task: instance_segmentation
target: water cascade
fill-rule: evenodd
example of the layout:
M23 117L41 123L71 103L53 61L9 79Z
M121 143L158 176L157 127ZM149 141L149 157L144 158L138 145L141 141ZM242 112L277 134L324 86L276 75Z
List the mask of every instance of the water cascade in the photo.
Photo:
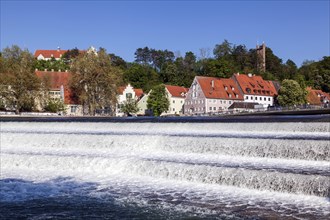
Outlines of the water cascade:
M164 218L188 216L232 218L310 218L327 219L330 215L330 129L328 123L160 123L62 123L6 122L1 124L1 201L10 204L17 202L34 201L73 195L83 196L105 202L112 198L112 202L122 208L127 204L147 210L159 210L153 215L151 211L147 216Z

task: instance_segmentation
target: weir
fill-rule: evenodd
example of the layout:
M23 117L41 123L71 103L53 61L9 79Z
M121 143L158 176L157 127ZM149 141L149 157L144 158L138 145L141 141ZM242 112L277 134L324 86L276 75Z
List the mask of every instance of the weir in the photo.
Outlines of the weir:
M327 123L262 123L258 124L248 123L135 123L63 123L1 122L1 159L2 179L13 178L25 178L36 182L65 176L79 180L92 181L105 186L117 187L121 190L128 188L146 199L144 194L145 186L149 189L161 182L172 182L168 185L162 185L161 189L155 189L159 194L157 199L171 205L166 192L174 190L171 185L182 186L188 184L203 185L203 190L210 190L220 187L232 187L238 191L250 192L249 197L257 200L261 193L264 197L258 199L267 203L267 195L285 198L289 196L297 200L310 197L317 201L315 205L302 202L300 209L294 204L296 215L327 217L330 213L328 209L330 193L330 129ZM203 207L211 213L217 210L221 213L225 209L230 212L231 208L223 208L224 204L219 205L219 196L215 192ZM14 181L0 194L8 199L13 193ZM194 207L206 198L195 198L188 207ZM275 214L283 217L292 212L282 207L284 212ZM146 186L145 179L155 182L154 186ZM131 193L122 193L121 196L130 200ZM231 203L239 202L233 197ZM182 203L185 197L178 191L182 198Z

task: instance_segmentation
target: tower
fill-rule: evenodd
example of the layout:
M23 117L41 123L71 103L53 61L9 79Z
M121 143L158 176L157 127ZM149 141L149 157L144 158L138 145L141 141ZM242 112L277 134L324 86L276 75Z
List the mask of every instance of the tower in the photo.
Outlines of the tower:
M259 46L258 43L256 47L257 57L257 69L260 71L265 72L266 70L266 46L264 42L263 43L263 44Z

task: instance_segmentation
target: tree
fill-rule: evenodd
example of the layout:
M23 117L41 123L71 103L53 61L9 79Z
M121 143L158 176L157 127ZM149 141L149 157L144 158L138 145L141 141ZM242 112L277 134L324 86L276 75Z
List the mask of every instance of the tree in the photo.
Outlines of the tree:
M59 99L52 100L50 99L47 104L44 108L45 111L55 113L62 111L66 110L65 109L64 102Z
M110 55L109 57L105 50L106 49L101 49L97 52L93 50L89 50L82 56L80 56L73 60L72 67L71 66L72 78L70 82L72 91L78 95L80 101L83 105L83 113L90 115L95 115L97 109L110 108L110 109L114 107L116 103L117 85L122 84L122 71L118 68L111 65Z
M222 58L220 57L225 57L231 54L233 49L231 45L233 45L227 41L229 40L224 39L223 43L219 44L216 45L213 51L214 54L217 59Z
M35 109L36 99L40 94L40 82L34 71L34 64L35 60L32 54L27 50L23 50L15 45L10 48L8 47L3 50L2 55L0 79L0 96L4 101L5 105L14 109L16 114L18 114L22 111L31 111Z
M149 48L147 47L143 47L145 48L138 48L135 53L135 62L146 65L150 63L151 61L151 52Z
M168 111L169 106L170 104L167 95L165 87L163 84L162 84L153 88L148 98L147 103L147 108L152 110L154 116L159 116L164 112Z
M67 64L70 64L72 61L74 59L80 55L80 51L77 48L77 47L74 48L65 52L61 58L61 60Z
M306 103L306 90L302 89L298 83L299 82L297 82L293 80L284 80L282 83L280 90L279 89L278 101L281 106L290 106L302 104Z
M127 115L128 116L132 115L133 114L138 112L139 110L138 106L137 105L137 101L133 99L129 99L126 101L124 101L122 108L121 106L121 111Z
M147 92L153 87L158 84L159 84L159 77L157 73L152 67L135 63L133 63L124 73L123 78L125 83L129 83L135 88L141 88L144 90L143 91Z

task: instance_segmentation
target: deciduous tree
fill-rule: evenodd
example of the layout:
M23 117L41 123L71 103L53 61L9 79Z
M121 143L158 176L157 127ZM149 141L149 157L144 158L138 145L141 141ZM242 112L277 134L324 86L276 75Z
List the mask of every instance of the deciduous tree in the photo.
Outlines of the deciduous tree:
M101 49L97 52L90 50L86 52L83 56L80 56L73 60L71 71L72 73L72 79L70 83L73 91L78 95L79 99L83 105L84 113L90 115L95 115L97 109L109 108L112 109L114 108L116 102L117 86L122 83L122 72L119 68L112 66L110 58L104 49Z
M34 64L35 60L32 54L27 50L23 50L17 46L13 46L10 48L8 47L3 50L2 54L0 82L0 98L3 99L6 106L15 109L15 113L18 114L22 111L32 111L35 107L37 97L40 95L40 81L36 75L34 71Z
M151 91L147 101L147 105L148 109L151 109L154 115L155 116L159 116L164 112L168 111L169 105L170 104L169 102L165 88L166 87L162 84L153 88L152 91Z
M305 90L302 88L300 86L296 81L292 80L284 80L282 83L280 90L279 89L278 101L281 106L290 106L302 104L306 103L306 90Z

